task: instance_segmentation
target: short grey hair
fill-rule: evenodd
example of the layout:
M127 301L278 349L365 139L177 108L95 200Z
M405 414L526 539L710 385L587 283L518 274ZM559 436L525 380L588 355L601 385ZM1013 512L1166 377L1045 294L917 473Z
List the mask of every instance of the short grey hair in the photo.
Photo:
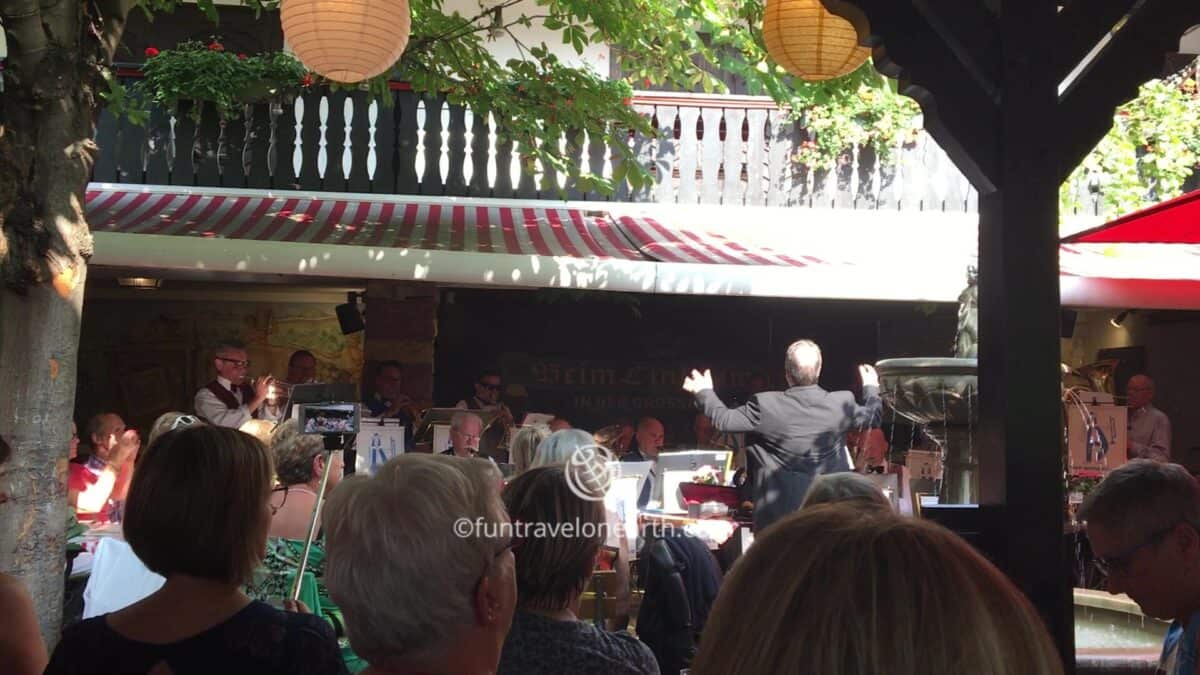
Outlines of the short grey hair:
M324 513L327 552L325 578L331 598L343 609L347 633L354 651L378 669L403 660L436 658L455 648L459 630L475 623L474 591L481 574L494 574L496 554L503 544L508 517L499 493L502 478L491 461L415 453L402 455L386 463L374 477L351 476L332 492ZM457 536L454 523L460 520L488 524L473 536Z
M269 445L275 464L277 478L281 485L297 485L307 483L314 477L313 466L313 458L322 453L325 449L323 436L318 434L306 434L302 432L299 422L295 419L289 419L278 426L271 436Z
M452 415L450 422L450 428L455 431L460 431L465 423L472 418L479 421L482 430L483 425L482 420L479 415L471 412L467 412L459 412Z
M566 464L574 452L580 448L597 446L593 436L587 432L579 429L564 429L550 434L538 445L530 468L560 465Z
M803 339L792 343L788 348L785 361L785 368L790 384L794 386L802 386L813 385L818 382L822 365L822 357L820 347L811 340Z
M515 467L516 473L521 473L529 469L533 463L538 446L549 436L549 430L542 426L525 426L517 431L510 445L510 458Z
M1165 530L1184 521L1200 531L1200 484L1183 466L1146 459L1136 459L1110 472L1086 498L1079 511L1079 518L1090 524L1095 523L1124 539L1132 540Z
M562 467L570 482L578 489L584 490L601 499L610 485L604 477L591 472L588 464L578 465L570 461L576 451L587 448L598 454L598 459L603 463L615 460L611 452L597 444L592 434L580 429L562 429L549 435L538 446L530 469L546 467Z
M230 339L226 340L222 340L215 345L214 353L217 354L233 350L246 351L246 344L240 340L234 339Z
M879 486L866 476L853 472L841 472L819 476L811 485L800 508L826 503L855 502L863 506L880 507L890 512L893 510L890 502L885 496Z

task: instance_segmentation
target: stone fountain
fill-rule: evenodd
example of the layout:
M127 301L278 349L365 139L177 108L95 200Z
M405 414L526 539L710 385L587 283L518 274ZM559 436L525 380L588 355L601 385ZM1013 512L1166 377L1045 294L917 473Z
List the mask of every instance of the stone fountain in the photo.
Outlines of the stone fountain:
M942 459L942 476L938 501L943 504L978 504L979 488L978 464L973 441L973 433L978 421L977 355L978 347L978 296L976 271L972 267L968 272L968 286L959 296L958 320L953 358L924 357L888 359L877 363L882 397L895 413L914 423L923 425L926 435L940 446Z

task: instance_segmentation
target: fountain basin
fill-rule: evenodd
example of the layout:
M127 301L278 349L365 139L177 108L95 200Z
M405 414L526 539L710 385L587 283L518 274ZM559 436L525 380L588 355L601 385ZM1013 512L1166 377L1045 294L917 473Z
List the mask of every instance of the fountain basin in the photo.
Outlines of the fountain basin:
M939 502L943 504L978 504L979 486L978 466L973 441L973 429L978 420L977 358L952 358L920 357L882 360L875 365L880 377L881 398L899 415L916 424L923 425L925 433L942 448L942 480L939 489Z
M1080 675L1095 673L1153 674L1156 669L1168 623L1144 616L1135 602L1123 595L1113 595L1100 591L1076 588L1074 594L1076 661L1076 672Z
M977 358L925 358L887 359L879 361L876 366L880 379L881 396L898 413L911 421L931 427L930 431L936 432L939 425L972 425L978 421L977 391Z

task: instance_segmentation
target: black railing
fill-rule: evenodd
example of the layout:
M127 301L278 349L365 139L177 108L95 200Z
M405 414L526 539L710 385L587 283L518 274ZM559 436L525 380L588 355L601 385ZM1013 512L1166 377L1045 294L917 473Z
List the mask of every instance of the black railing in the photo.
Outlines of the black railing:
M914 142L896 148L882 163L871 148L849 149L835 171L811 171L793 160L806 135L800 126L765 98L642 92L635 98L634 107L651 118L659 136L631 135L628 141L635 157L657 177L656 184L636 192L621 184L612 195L580 190L571 177L527 170L518 160L524 149L499 140L494 132L497 120L432 96L394 87L388 107L364 93L315 89L285 103L258 103L244 106L242 113L222 122L211 105L187 103L170 112L156 109L142 127L106 112L101 115L97 136L102 152L92 178L97 182L390 194L681 203L975 211L977 194L937 145L922 133ZM618 155L603 143L582 136L559 140L568 157L593 173L611 175Z

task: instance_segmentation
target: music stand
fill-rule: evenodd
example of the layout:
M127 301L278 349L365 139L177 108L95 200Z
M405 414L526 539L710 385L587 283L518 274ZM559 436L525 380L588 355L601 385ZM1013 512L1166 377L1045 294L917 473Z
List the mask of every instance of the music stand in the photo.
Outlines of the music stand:
M449 425L454 415L460 413L471 413L477 415L483 422L480 434L488 429L498 416L495 412L480 410L472 410L457 408L430 408L421 419L414 432L414 443L432 441L433 426L440 424Z

